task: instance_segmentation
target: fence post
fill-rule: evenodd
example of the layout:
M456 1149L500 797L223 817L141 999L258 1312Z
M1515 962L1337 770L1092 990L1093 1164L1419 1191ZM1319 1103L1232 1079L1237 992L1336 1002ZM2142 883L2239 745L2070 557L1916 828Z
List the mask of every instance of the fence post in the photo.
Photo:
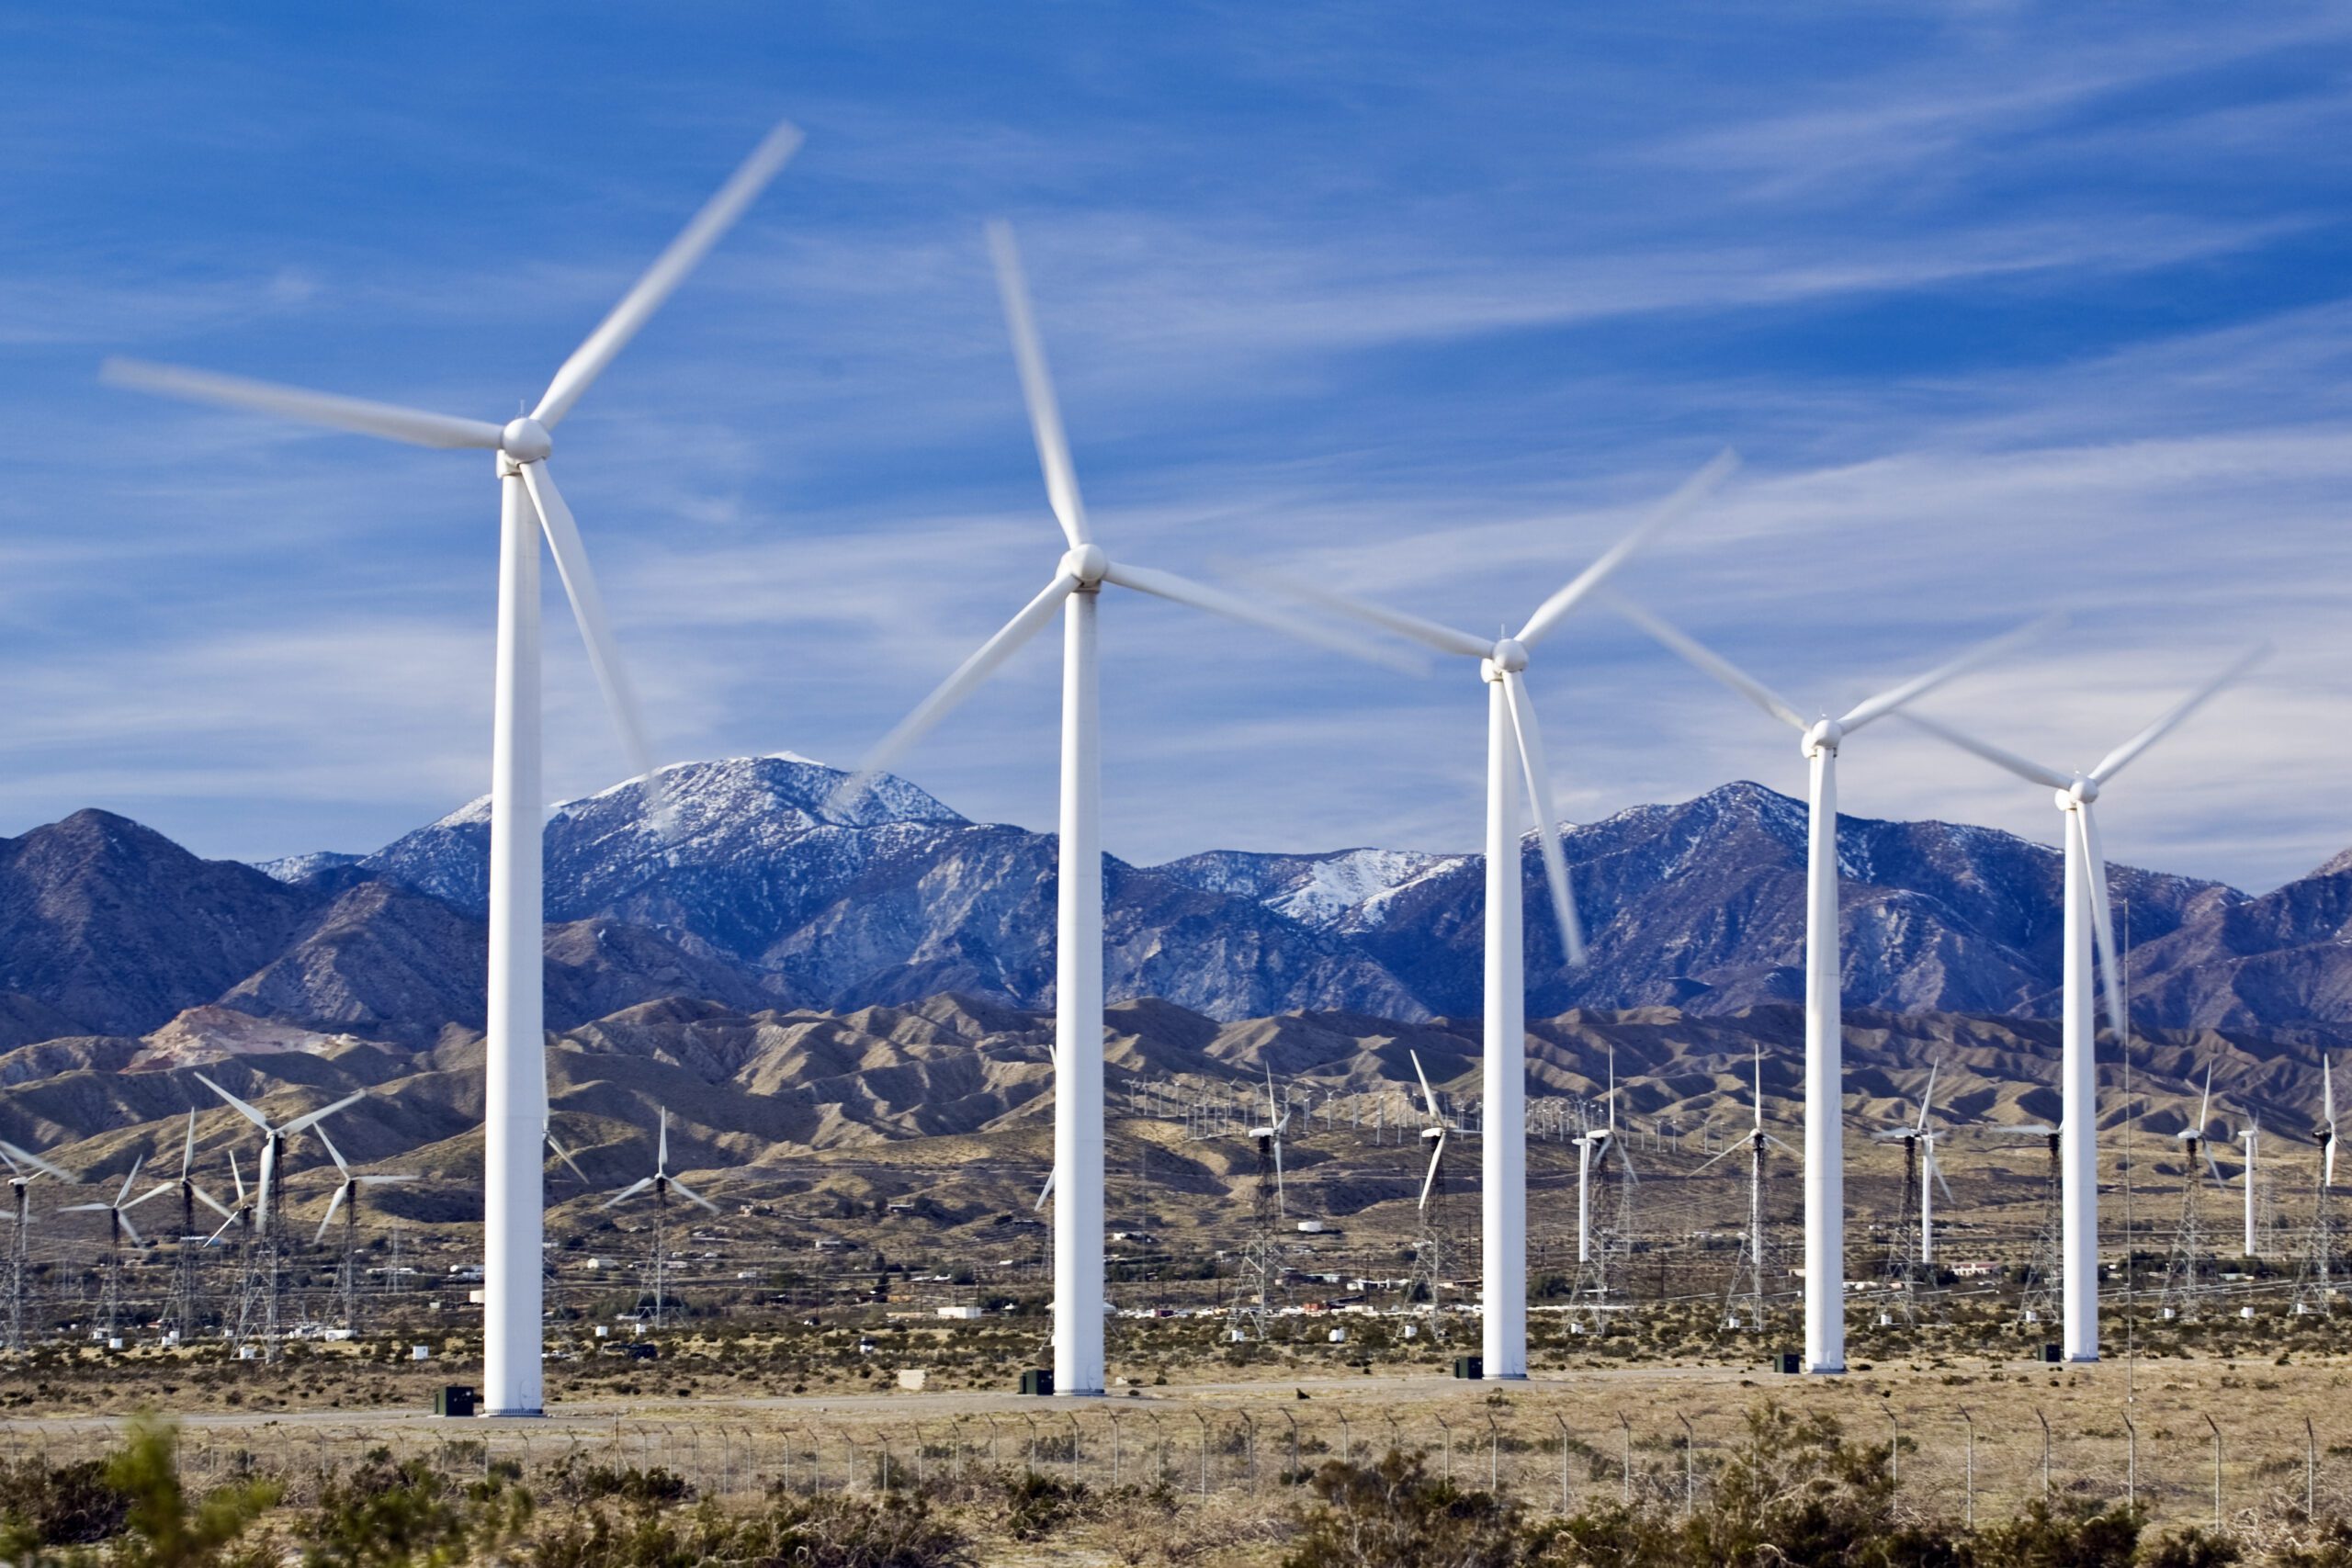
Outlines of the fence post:
M1114 1488L1121 1484L1122 1475L1123 1453L1120 1414L1114 1411L1109 1414L1109 1421L1113 1428L1112 1461L1112 1483Z
M2316 1444L2311 1418L2307 1416L2304 1419L2307 1438L2306 1460L2306 1523L2315 1523L2315 1490Z
M1256 1492L1258 1485L1258 1473L1256 1461L1255 1419L1244 1409L1238 1413L1245 1429L1246 1464L1246 1478L1252 1492Z
M2052 1486L2051 1460L2051 1431L2045 1415L2037 1408L2035 1412L2042 1432L2042 1496L2046 1499L2051 1495Z
M1338 1416L1342 1432L1342 1462L1351 1464L1351 1433L1348 1418L1342 1414Z
M1973 1532L1973 1518L1974 1464L1973 1460L1974 1438L1973 1417L1962 1406L1958 1413L1965 1427L1964 1526Z
M1205 1503L1208 1494L1208 1428L1205 1416L1197 1410L1193 1413L1199 1425L1199 1493L1201 1500Z
M1633 1495L1633 1480L1632 1464L1633 1450L1629 1419L1620 1411L1617 1416L1623 1435L1623 1461L1622 1472L1623 1503L1630 1507Z
M1028 1427L1029 1435L1024 1454L1024 1469L1033 1472L1036 1471L1037 1458L1036 1417L1033 1415L1024 1415L1023 1418Z
M1900 1472L1899 1462L1901 1430L1898 1418L1890 1405L1883 1410L1891 1427L1890 1455L1890 1484L1891 1492L1899 1490Z
M2137 1442L2136 1425L2128 1412L2122 1417L2127 1433L2127 1507L2136 1507L2136 1455Z
M1687 1518L1694 1511L1695 1498L1695 1435L1686 1415L1678 1407L1676 1411L1677 1419L1683 1427L1686 1437L1685 1449L1686 1493L1684 1511Z
M1570 1436L1565 1418L1555 1412L1555 1418L1560 1436L1561 1469L1560 1472L1561 1493L1560 1512L1564 1517L1570 1512Z
M1451 1482L1451 1471L1452 1450L1450 1424L1442 1416L1436 1417L1443 1435L1443 1462L1442 1476L1447 1482Z
M2222 1439L2217 1424L2209 1413L2204 1413L2203 1417L2207 1421L2212 1435L2214 1463L2213 1472L2214 1515L2214 1525L2217 1531L2222 1528L2223 1515L2222 1488Z
M1495 1416L1491 1410L1487 1413L1487 1419L1489 1431L1490 1478L1489 1483L1490 1492L1499 1492L1498 1462L1498 1433Z
M1282 1412L1289 1428L1289 1450L1290 1456L1289 1473L1295 1485L1300 1463L1300 1441L1295 1417L1287 1408Z

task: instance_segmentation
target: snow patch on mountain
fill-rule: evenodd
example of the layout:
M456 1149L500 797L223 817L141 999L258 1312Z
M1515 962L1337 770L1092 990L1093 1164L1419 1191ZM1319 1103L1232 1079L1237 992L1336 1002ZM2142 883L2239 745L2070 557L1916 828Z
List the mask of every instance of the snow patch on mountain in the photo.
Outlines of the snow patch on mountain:
M251 863L255 869L277 881L289 884L298 883L318 873L358 863L364 857L357 854L322 851L284 856Z

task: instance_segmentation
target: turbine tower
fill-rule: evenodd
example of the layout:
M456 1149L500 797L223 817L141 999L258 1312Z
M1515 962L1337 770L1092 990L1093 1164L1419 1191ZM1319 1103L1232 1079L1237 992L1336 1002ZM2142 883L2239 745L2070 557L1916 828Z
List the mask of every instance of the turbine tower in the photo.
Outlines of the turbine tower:
M2312 1222L2306 1235L2304 1253L2299 1268L2292 1306L2294 1314L2331 1314L2335 1292L2333 1282L2332 1184L2337 1134L2331 1060L2323 1053L2323 1122L2316 1140L2320 1148Z
M1996 1134L2038 1137L2045 1141L2046 1157L2042 1213L2020 1288L2018 1323L2022 1325L2043 1324L2062 1313L2064 1222L2062 1136L2059 1129L2041 1122L1991 1128Z
M226 1221L233 1220L232 1212L219 1203L191 1176L195 1150L197 1113L193 1108L188 1112L181 1169L177 1179L157 1185L147 1197L176 1192L180 1199L180 1223L175 1240L175 1280L174 1316L179 1339L185 1344L194 1339L198 1314L198 1269L205 1236L197 1227L196 1208L198 1201Z
M1559 939L1571 967L1585 962L1582 934L1561 844L1552 781L1525 676L1532 652L1656 534L1702 503L1737 465L1728 450L1706 464L1626 536L1537 608L1515 635L1487 637L1339 593L1318 584L1287 581L1291 592L1443 652L1477 660L1487 705L1482 1130L1482 1365L1487 1380L1523 1380L1527 1368L1526 1331L1525 957L1522 920L1521 795L1532 815Z
M1749 1155L1747 1222L1740 1256L1735 1262L1726 1296L1725 1327L1740 1327L1740 1308L1746 1305L1748 1327L1753 1333L1763 1331L1770 1290L1766 1214L1766 1158L1768 1145L1789 1152L1786 1145L1765 1130L1762 1113L1760 1043L1757 1043L1754 1058L1754 1119L1751 1130L1691 1172L1694 1178L1724 1158L1744 1150ZM1580 1209L1583 1179L1580 1168ZM1742 1290L1743 1273L1748 1288Z
M542 1404L542 1298L544 1177L539 1147L547 1111L544 1053L540 633L538 533L544 533L635 773L647 779L658 820L666 823L644 727L572 514L551 477L552 433L578 400L797 150L801 135L788 124L775 128L557 372L531 413L500 424L172 367L112 359L102 374L116 385L256 412L422 446L492 451L501 500L491 807L485 1139L483 1406L490 1416L539 1415Z
M1842 1014L1838 846L1837 765L1842 745L1855 731L2052 628L2057 617L2047 617L1984 643L1917 677L1867 698L1836 718L1809 719L1763 684L1647 609L1619 596L1618 608L1659 643L1799 733L1809 773L1805 1006L1805 1133L1804 1145L1805 1371L1830 1375L1845 1371L1845 1306Z
M356 1336L360 1328L358 1306L360 1288L356 1234L362 1189L417 1180L416 1173L391 1173L364 1176L355 1175L322 1126L318 1134L341 1176L314 1238L313 1246L323 1245L338 1211L344 1212L345 1222L342 1244L338 1282L343 1295L345 1330Z
M1238 1304L1252 1318L1255 1337L1265 1339L1273 1288L1280 1268L1280 1224L1286 1215L1286 1200L1283 1188L1283 1142L1291 1116L1286 1095L1278 1106L1269 1066L1266 1076L1267 1114L1265 1121L1246 1133L1255 1145L1257 1162L1253 1190L1251 1237L1244 1251L1243 1281L1254 1280L1254 1301Z
M2249 1112L2247 1122L2239 1132L2238 1140L2243 1145L2244 1167L2242 1174L2244 1213L2243 1257L2252 1260L2260 1257L2258 1153L2259 1129L2257 1120Z
M1103 1317L1105 1265L1103 948L1097 620L1102 587L1113 585L1276 630L1384 664L1398 662L1376 646L1311 627L1242 597L1164 571L1114 560L1094 538L1083 504L1011 229L1000 222L989 230L998 279L1049 503L1068 546L1049 583L885 737L830 797L835 807L846 804L971 694L1059 614L1064 624L1056 964L1053 1384L1057 1395L1096 1395L1105 1392Z
M18 1354L26 1349L25 1321L30 1286L29 1241L30 1224L29 1191L30 1183L44 1174L59 1181L72 1181L72 1178L56 1166L14 1144L0 1139L0 1162L7 1167L11 1202L4 1217L13 1222L9 1251L7 1337L6 1348Z
M2053 789L2065 825L2061 1096L2064 1355L2071 1362L2090 1362L2098 1359L2097 1142L2093 943L2097 948L2110 1023L2120 1038L2128 1038L2129 1023L2114 940L2105 861L2092 808L2102 790L2124 767L2268 653L2267 645L2257 645L2154 722L2109 753L2086 773L2068 773L2033 761L1914 713L1904 716L1951 743L2027 780Z
M106 1337L110 1341L117 1336L121 1301L121 1244L126 1234L135 1247L143 1242L127 1212L169 1190L159 1186L134 1199L130 1196L144 1157L135 1158L114 1200L63 1206L60 1213L103 1212L107 1215L107 1249L103 1270L103 1306Z
M2183 1147L2188 1168L2180 1211L2159 1306L2165 1319L2186 1319L2196 1314L2205 1291L2199 1277L2207 1260L2202 1219L2202 1195L2198 1168L2200 1156L2215 1188L2225 1187L2204 1132L2210 1122L2212 1067L2209 1062L2198 1121L2176 1134Z
M1620 1134L1616 1118L1617 1091L1611 1046L1609 1055L1606 1122L1602 1128L1589 1129L1579 1140L1578 1223L1578 1277L1573 1298L1572 1332L1581 1332L1588 1317L1596 1329L1604 1321L1600 1314L1612 1296L1624 1293L1623 1268L1630 1250L1634 1188L1638 1182L1626 1138ZM1596 1235L1593 1197L1594 1179L1614 1178L1617 1204L1613 1219Z
M1419 1136L1431 1151L1418 1204L1419 1227L1414 1272L1415 1283L1426 1289L1430 1303L1432 1337L1441 1341L1444 1338L1441 1298L1443 1286L1451 1277L1443 1200L1445 1195L1445 1156L1452 1138L1461 1131L1459 1123L1442 1110L1416 1053L1408 1051L1422 1093L1425 1119Z
M1874 1133L1875 1141L1901 1143L1905 1160L1904 1194L1900 1217L1890 1242L1887 1271L1901 1292L1906 1319L1915 1318L1921 1295L1933 1285L1933 1185L1941 1184L1948 1199L1951 1196L1934 1155L1934 1144L1940 1135L1928 1127L1940 1063L1934 1065L1915 1122Z
M655 1171L621 1190L602 1206L607 1211L650 1189L655 1200L652 1242L651 1284L654 1302L654 1326L658 1333L664 1325L667 1247L666 1230L669 1196L673 1191L716 1215L720 1212L714 1203L693 1190L667 1170L667 1107L661 1109Z

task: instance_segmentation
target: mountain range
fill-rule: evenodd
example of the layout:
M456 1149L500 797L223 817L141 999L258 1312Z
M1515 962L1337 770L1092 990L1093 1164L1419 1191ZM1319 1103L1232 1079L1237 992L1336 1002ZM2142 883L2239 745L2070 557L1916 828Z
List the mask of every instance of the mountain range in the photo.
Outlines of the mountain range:
M549 1025L568 1029L647 1002L679 998L734 1010L848 1010L953 993L987 1006L1037 1010L1052 1005L1055 844L1050 835L969 820L905 780L884 778L853 802L831 801L841 772L790 754L676 765L662 773L667 833L638 783L552 807L546 836ZM418 1046L481 1021L488 811L479 801L367 855L311 854L255 866L201 859L136 822L91 809L0 842L0 1048L74 1037L145 1038L193 1008ZM1478 1012L1484 868L1478 856L1353 848L1313 855L1208 852L1152 867L1106 862L1107 989L1114 998L1157 998L1216 1021L1302 1010L1424 1022ZM1802 998L1805 812L1801 802L1739 782L1680 804L1638 807L1563 831L1593 943L1590 965L1572 972L1561 962L1532 837L1523 849L1531 1016L1669 1007L1687 1016L1724 1016ZM1853 1008L2039 1020L2054 1014L2062 862L2054 850L1981 827L1844 818L1840 826L1845 994ZM2260 897L2195 878L2113 867L2136 1021L2158 1029L2216 1028L2311 1043L2352 1033L2352 853Z

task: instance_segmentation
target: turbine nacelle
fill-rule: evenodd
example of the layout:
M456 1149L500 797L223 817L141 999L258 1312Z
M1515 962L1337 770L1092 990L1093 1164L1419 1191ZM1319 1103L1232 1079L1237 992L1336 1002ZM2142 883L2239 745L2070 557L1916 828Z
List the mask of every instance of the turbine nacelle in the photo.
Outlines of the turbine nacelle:
M1481 669L1483 677L1489 682L1497 681L1506 674L1522 673L1529 666L1531 657L1525 645L1514 638L1506 637L1498 639L1482 661Z
M1110 570L1111 563L1106 552L1098 545L1091 541L1072 547L1062 556L1061 570L1076 581L1081 590L1090 590L1099 586Z
M1845 728L1838 720L1825 717L1813 725L1806 730L1802 742L1803 754L1808 758L1819 752L1836 753L1845 734Z
M542 461L552 455L552 439L549 431L537 419L526 415L513 420L503 428L500 436L500 451L519 465Z
M2077 776L2067 787L2055 792L2054 800L2059 809L2071 811L2094 803L2099 797L2100 788L2097 782L2087 777Z

